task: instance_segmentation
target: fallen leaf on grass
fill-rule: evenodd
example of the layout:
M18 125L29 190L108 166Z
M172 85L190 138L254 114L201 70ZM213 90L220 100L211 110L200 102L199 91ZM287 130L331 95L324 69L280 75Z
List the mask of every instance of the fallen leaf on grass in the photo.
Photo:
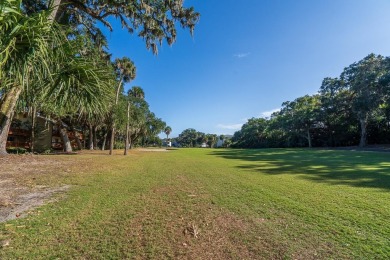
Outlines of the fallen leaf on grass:
M198 238L199 232L200 234L200 229L194 224L189 224L185 229L183 232L185 235L188 234L192 235L193 237Z
M2 242L1 240L1 245L3 248L9 246L10 244L10 240L3 240Z

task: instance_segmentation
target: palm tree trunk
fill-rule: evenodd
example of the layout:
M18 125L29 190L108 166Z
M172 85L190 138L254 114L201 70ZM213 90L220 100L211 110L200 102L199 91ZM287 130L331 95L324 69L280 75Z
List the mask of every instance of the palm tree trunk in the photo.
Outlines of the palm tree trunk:
M82 144L79 137L79 133L75 130L74 129L74 134L79 151L80 150L84 149L83 148Z
M72 148L70 140L67 133L67 129L61 125L63 124L61 122L59 126L60 130L60 133L62 140L65 152L69 153L73 151Z
M93 130L93 143L94 149L98 149L97 142L98 144L97 137L97 130L98 126L95 126Z
M114 144L115 140L115 121L112 126L110 145L110 150L109 155L112 155L113 153ZM121 78L118 85L116 95L115 105L117 105L119 100L119 95L123 79L123 77L121 77Z
M105 148L107 137L108 132L106 131L104 134L103 139L102 146L101 150L104 151L105 149Z
M116 96L115 105L117 105L119 100L119 95L121 87L123 81L123 77L121 77L117 88Z
M129 130L127 125L126 127L126 133L125 146L124 155L127 155L128 153L130 140L129 142Z
M0 155L5 155L7 154L6 150L6 146L8 135L9 130L12 120L12 118L14 114L14 109L19 98L21 92L21 88L17 87L13 87L4 95L1 101L0 106Z
M130 111L130 102L128 102L127 111L127 116L126 133L126 137L125 146L124 155L127 155L129 147L129 130L130 126L129 128Z
M32 120L31 127L31 142L30 149L32 153L34 152L35 136L35 132L36 128L35 130L36 122L36 106L34 106L32 107L32 111L31 122Z
M110 146L109 156L110 155L114 154L113 153L114 144L115 138L115 124L114 124L111 130Z
M67 2L66 0L52 0L51 3L50 7L52 8L52 12L49 17L49 20L56 21L58 21L60 18L65 4L66 6Z
M89 124L89 150L93 150L94 149L93 134L93 128L92 124Z

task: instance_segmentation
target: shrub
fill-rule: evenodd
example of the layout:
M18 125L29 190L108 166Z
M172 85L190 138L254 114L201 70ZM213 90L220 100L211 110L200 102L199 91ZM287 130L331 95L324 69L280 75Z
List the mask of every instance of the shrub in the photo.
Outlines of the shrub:
M8 149L7 147L7 152L13 154L25 154L27 151L27 149L19 147L9 147Z

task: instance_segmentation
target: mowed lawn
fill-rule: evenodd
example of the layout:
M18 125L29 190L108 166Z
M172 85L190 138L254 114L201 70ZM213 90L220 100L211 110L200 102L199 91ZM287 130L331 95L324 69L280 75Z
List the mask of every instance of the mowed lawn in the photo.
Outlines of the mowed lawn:
M66 196L60 196L57 201L32 211L28 217L0 224L0 240L9 241L9 245L0 248L0 259L202 259L388 259L390 255L390 153L293 149L237 150L219 149L180 149L167 152L154 152L132 151L129 156L116 155L112 156L96 153L71 156L55 156L56 160L74 160L70 171L47 174L32 174L35 184L55 186L72 185Z

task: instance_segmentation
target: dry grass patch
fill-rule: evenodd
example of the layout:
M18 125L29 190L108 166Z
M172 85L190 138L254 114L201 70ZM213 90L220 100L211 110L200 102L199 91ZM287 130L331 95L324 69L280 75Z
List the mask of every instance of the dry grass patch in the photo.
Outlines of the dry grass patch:
M0 163L1 167L0 174L0 222L24 216L24 213L34 207L42 205L51 197L56 193L64 191L70 187L66 185L54 188L44 185L39 185L37 179L46 178L42 176L48 176L60 172L63 174L71 171L72 161L68 160L59 160L53 157L30 155L10 155L0 157Z

